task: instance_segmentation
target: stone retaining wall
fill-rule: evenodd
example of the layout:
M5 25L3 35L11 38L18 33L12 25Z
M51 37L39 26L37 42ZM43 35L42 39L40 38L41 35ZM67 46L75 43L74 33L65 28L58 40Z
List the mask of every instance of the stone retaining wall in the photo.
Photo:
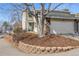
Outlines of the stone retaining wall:
M10 41L13 46L18 48L20 50L26 53L37 54L49 54L54 53L67 51L75 48L79 48L79 46L73 46L61 47L44 47L32 45L27 44L23 43L25 42L19 41L19 43L12 42L12 37L8 36L6 36L5 40ZM65 37L68 38L70 37ZM76 38L71 38L74 39Z
M23 42L19 41L18 48L22 51L27 53L36 54L49 54L54 53L67 51L75 48L78 48L79 46L75 46L77 47L73 46L61 47L44 47L32 45L26 44Z
M68 38L79 41L79 38L71 36L61 35L62 36L66 38Z

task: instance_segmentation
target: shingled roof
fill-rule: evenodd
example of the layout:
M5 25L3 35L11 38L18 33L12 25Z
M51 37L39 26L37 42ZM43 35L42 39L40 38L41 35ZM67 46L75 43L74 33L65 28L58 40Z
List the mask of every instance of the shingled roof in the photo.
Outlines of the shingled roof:
M70 14L70 12L68 11L50 11L52 12L48 13L49 14L45 17L50 18L54 18L67 19L76 19L77 17L76 18L74 14Z
M76 19L79 20L79 17L76 17L75 14L71 14L70 11L60 10L52 10L54 11L50 10L52 11L48 13L46 17L49 18L54 18L67 19L72 20ZM36 11L40 13L40 10L36 10Z

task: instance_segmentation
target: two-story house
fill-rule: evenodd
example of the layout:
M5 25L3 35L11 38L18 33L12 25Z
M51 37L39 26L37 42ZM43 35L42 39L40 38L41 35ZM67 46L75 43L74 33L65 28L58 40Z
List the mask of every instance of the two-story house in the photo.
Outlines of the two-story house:
M50 33L53 34L55 33L60 34L72 34L79 33L79 17L74 14L72 14L67 10L68 11L64 10L59 11L61 10L54 10L56 11L52 11L49 13L48 14L46 17L46 20L50 21L50 27L49 25L50 29ZM22 24L22 28L27 30L28 31L32 31L30 32L34 31L32 32L37 32L37 28L35 19L32 15L28 14L28 11L23 11ZM26 22L26 20L27 20L27 21ZM27 28L26 29L26 27L27 27Z

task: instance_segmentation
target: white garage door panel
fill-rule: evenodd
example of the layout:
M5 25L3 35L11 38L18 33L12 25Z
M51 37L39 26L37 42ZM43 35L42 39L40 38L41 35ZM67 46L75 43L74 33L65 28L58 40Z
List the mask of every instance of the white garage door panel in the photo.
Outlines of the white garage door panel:
M59 22L55 21L52 21L50 27L50 33L53 34L51 33L55 32L59 34L70 33L74 33L74 22L70 22L58 21Z

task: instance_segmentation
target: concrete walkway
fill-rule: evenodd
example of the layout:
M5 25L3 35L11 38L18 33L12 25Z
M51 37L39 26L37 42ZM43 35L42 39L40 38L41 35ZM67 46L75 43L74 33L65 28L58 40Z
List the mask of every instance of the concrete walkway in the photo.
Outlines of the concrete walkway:
M4 39L0 39L0 56L28 56L28 55L32 56L32 54L26 54L23 52L22 52L19 50L15 48L14 48L9 44L4 41ZM47 56L79 56L79 47L78 49L74 49L70 51L57 53L49 54L47 54ZM46 56L46 55L45 55L45 56Z

